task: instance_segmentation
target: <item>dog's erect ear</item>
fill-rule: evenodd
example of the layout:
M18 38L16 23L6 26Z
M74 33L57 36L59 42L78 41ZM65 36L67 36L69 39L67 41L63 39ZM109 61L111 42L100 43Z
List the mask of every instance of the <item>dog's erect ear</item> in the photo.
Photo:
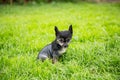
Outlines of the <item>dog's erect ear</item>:
M73 32L72 25L70 25L69 28L70 33L72 34Z
M57 27L56 25L55 28L54 28L56 36L58 36L56 35L60 32L59 31Z

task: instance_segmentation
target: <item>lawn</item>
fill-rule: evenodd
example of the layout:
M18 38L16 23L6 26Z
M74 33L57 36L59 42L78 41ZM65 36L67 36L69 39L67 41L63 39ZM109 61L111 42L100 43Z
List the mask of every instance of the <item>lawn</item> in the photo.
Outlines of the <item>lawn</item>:
M98 4L92 3L50 3L52 4L28 5L12 5L14 6L6 5L0 5L0 80L119 80L120 78L120 3L102 3ZM56 64L52 64L50 60L46 60L44 63L36 59L39 51L46 45L52 42L55 38L54 26L58 26L59 30L67 30L70 24L74 25L73 26L73 35L72 40L67 51L60 59Z

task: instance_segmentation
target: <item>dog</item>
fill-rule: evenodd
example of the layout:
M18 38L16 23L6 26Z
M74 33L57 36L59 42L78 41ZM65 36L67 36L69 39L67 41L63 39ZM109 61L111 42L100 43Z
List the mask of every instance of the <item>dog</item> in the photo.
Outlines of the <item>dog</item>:
M60 31L58 29L56 25L55 28L54 27L56 37L54 41L50 44L46 45L39 53L37 57L37 59L39 59L43 61L47 59L52 59L52 61L53 65L56 61L57 63L58 58L64 53L66 52L66 48L67 49L70 42L72 38L73 32L72 25L70 25L68 30Z

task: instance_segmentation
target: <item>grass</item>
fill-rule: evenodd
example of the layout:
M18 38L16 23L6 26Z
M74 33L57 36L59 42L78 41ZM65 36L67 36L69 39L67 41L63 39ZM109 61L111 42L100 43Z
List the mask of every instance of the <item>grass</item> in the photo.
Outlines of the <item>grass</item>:
M30 5L23 6L15 5L11 6L7 5L0 5L0 79L3 80L119 80L120 78L120 4L118 3L110 4L112 3L103 3L99 4L91 3L55 3L57 4L51 3L53 4ZM43 63L36 60L38 53L45 45L49 43L55 39L54 28L55 25L59 27L60 30L66 30L71 23L73 26L74 34L70 45L66 53L62 57L56 64L52 64L51 61L47 60Z

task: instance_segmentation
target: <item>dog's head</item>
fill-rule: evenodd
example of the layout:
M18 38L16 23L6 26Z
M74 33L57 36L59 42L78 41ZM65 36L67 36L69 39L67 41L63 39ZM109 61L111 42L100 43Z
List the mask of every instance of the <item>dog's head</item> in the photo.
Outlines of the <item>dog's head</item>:
M63 31L59 31L57 27L55 25L55 33L57 42L60 46L64 47L68 47L68 45L72 37L73 32L72 27L72 25L70 25L68 30Z

